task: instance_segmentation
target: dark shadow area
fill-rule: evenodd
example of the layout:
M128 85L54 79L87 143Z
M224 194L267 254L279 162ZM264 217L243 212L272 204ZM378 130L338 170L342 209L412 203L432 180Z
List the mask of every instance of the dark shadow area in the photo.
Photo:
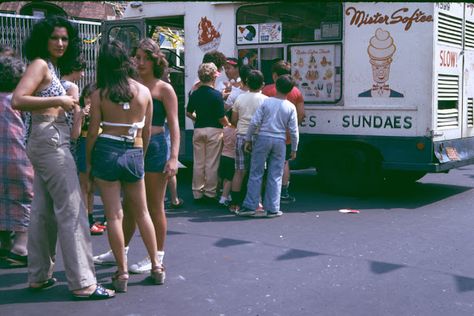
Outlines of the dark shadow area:
M186 233L171 230L167 230L167 235L182 235Z
M459 276L454 276L455 279L458 292L463 292L474 291L474 278L471 278Z
M289 249L286 253L277 257L276 260L287 260L304 258L318 256L323 255L320 253L314 252L297 249Z
M14 289L0 290L0 305L17 304L35 303L46 302L53 302L72 301L73 298L68 289L66 284L62 284L53 286L52 288L37 292L32 291L27 288L27 284L25 282L25 287L20 289Z
M234 246L251 243L252 242L241 240L232 239L226 238L222 238L217 241L213 244L217 247L222 247L222 248Z
M383 262L374 261L370 261L370 269L372 273L377 274L383 274L391 272L405 267L404 265L401 265Z

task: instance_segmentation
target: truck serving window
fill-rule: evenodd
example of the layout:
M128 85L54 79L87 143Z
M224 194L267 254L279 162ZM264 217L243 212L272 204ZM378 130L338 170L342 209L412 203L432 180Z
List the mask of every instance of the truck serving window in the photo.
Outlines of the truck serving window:
M245 6L240 7L237 12L237 25L241 27L243 36L250 40L253 36L258 36L258 43L266 42L268 43L275 42L271 37L272 30L267 29L265 23L281 22L281 32L282 34L280 42L295 43L334 40L341 39L342 35L342 3L334 2L284 2L282 3L275 3ZM251 39L248 44L256 43ZM255 26L258 25L260 29Z
M339 104L342 97L342 3L334 2L279 2L241 6L237 11L236 22L236 40L238 55L243 64L249 64L261 70L264 76L266 84L273 83L271 71L272 65L279 60L285 60L291 63L293 77L302 93L306 104L329 105Z

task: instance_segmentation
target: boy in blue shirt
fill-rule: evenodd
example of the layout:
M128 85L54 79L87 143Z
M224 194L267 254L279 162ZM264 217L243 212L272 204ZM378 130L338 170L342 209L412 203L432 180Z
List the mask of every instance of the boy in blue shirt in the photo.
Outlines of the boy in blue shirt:
M241 209L238 214L242 216L251 216L256 215L268 217L277 217L283 214L280 210L280 204L281 186L286 150L286 130L290 130L291 144L291 159L295 159L299 138L298 126L296 108L290 101L286 100L286 95L291 91L294 86L294 82L290 75L283 75L278 78L276 82L276 95L265 100L252 117L246 136L245 150L252 151L251 162L247 193ZM264 212L261 214L255 214L259 203L263 176L265 167L265 163L267 163L268 174L266 184L265 196L263 202ZM257 130L257 134L253 145L251 139Z

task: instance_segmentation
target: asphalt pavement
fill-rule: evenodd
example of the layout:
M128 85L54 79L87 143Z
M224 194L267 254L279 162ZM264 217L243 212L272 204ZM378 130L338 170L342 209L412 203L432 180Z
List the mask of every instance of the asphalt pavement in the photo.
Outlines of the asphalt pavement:
M54 275L59 281L57 285L41 293L33 293L27 290L26 268L14 269L0 269L0 315L258 315L474 315L474 248L472 244L474 237L474 165L454 170L447 174L429 174L413 185L400 188L384 188L381 193L371 197L350 197L324 193L313 170L293 172L291 189L297 200L294 204L282 206L284 214L281 218L263 219L237 217L223 208L193 205L189 171L179 175L179 191L186 203L183 209L168 211L168 231L165 260L167 279L163 286L152 285L144 275L131 275L128 292L106 301L75 302L68 291L60 252ZM128 259L131 264L141 259L147 254L138 232L131 244ZM109 288L114 267L96 266L98 280ZM107 236L92 236L94 255L109 250ZM358 214L340 214L339 209L356 209ZM96 216L101 215L101 206L97 205Z

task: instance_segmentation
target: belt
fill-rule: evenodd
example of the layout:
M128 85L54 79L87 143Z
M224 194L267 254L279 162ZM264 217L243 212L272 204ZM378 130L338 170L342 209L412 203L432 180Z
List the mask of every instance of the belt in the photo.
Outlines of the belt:
M143 147L143 139L140 137L124 136L126 135L121 136L117 136L108 134L101 133L98 137L110 139L123 142L130 144L133 144L134 147Z

